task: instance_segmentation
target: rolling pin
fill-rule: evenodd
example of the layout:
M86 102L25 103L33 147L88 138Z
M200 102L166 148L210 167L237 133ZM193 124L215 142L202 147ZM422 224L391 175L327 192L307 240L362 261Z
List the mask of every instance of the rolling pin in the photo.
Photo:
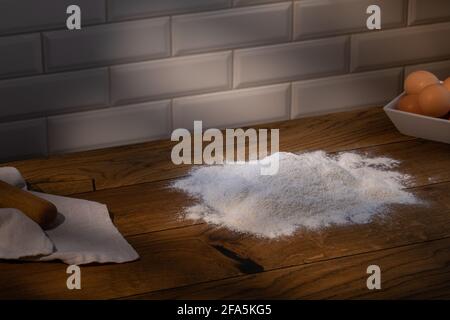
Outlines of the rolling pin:
M50 226L55 220L57 216L57 209L54 204L38 197L28 192L2 181L0 181L0 208L13 208L18 209L38 224L44 229Z

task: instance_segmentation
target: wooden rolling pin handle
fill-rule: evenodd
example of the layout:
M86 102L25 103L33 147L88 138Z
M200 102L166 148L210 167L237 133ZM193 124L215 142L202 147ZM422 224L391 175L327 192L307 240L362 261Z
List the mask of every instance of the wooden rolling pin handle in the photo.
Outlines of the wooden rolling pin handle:
M0 208L14 208L19 210L41 226L44 229L50 226L55 220L57 216L57 208L52 203L38 197L26 191L8 184L6 182L0 181Z

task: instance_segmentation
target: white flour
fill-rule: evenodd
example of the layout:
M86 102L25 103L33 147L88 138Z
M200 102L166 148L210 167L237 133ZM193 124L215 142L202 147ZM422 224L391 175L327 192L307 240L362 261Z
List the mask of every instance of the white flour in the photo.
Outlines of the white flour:
M323 152L313 152L298 155L290 153L280 153L280 168L278 174L273 176L260 176L260 164L250 163L238 165L229 164L203 167L192 170L188 177L175 182L172 186L198 199L200 203L185 209L186 219L201 219L209 223L240 232L249 233L262 237L272 238L291 235L299 228L316 229L333 225L339 225L351 223L368 223L374 215L382 213L390 204L415 204L420 202L414 196L403 189L403 183L410 177L391 170L398 162L387 158L368 158L352 153L345 153L332 157Z

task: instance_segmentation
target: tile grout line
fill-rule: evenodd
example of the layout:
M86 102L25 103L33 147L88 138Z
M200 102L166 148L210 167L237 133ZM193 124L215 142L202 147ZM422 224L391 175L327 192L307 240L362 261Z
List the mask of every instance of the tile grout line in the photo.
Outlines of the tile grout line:
M103 108L106 109L107 109L113 106L113 100L112 95L113 97L112 82L112 74L111 67L109 67L107 68L108 76L108 107ZM94 110L98 110L100 109L96 109Z
M109 0L104 0L105 5L104 3L105 17L105 23L108 23L110 21L109 12Z
M45 33L41 32L39 33L40 37L41 51L41 55L42 73L45 74L47 73L47 67L45 61L46 54L45 53L45 47L44 34ZM50 144L49 123L49 117L50 116L46 115L44 116L45 122L45 130L46 148L46 152L45 156L47 157L50 156L51 152ZM31 121L34 118L30 118Z
M169 106L169 128L170 126L169 131L170 129L169 136L175 130L174 125L174 110L173 112L174 99L170 99Z
M235 60L236 50L234 49L232 50L231 51L231 60L230 65L231 63L230 70L230 81L229 79L230 86L229 90L237 90L236 85L237 79L235 78L236 76L236 59Z
M289 110L288 118L289 120L293 120L294 116L293 117L294 113L294 82L290 82L289 85L289 95L288 93L289 99L289 106L288 110Z
M169 57L174 57L174 43L173 26L173 16L169 16Z
M295 37L295 33L296 27L295 28L296 22L295 24L296 18L295 9L296 5L296 1L294 0L292 0L291 3L291 11L292 9L291 16L291 41L289 42L294 42L296 41Z
M405 27L407 27L411 26L410 23L410 10L412 10L412 7L411 0L405 0L406 2L406 12L404 16L405 22Z
M46 54L45 46L44 33L42 32L39 33L40 37L41 51L41 56L42 72L41 74L31 75L33 76L44 75L48 74L46 60L45 62ZM18 79L16 78L8 78L8 80L11 79ZM26 76L22 76L24 77L18 77L21 78L26 78Z

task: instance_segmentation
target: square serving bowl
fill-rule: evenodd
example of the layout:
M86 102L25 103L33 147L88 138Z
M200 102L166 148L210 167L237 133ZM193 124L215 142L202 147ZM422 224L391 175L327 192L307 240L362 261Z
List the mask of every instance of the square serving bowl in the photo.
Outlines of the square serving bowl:
M403 93L385 106L384 110L397 129L403 134L410 136L421 138L434 141L442 142L450 144L450 120L435 118L397 110L397 104L399 100L405 93Z

